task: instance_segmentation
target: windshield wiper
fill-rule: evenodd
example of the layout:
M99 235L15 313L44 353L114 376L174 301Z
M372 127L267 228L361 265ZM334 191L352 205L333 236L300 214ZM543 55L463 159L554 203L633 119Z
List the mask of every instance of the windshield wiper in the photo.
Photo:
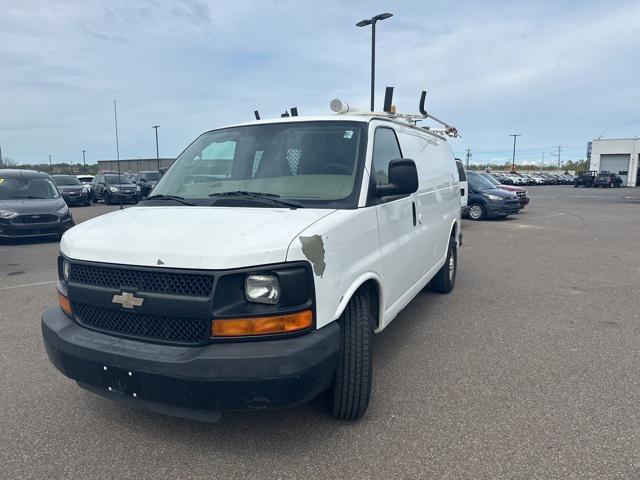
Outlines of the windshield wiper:
M158 195L153 195L148 197L144 199L144 201L153 200L169 200L174 201L181 204L189 206L197 206L192 203L187 201L184 197L173 195L156 194Z
M13 196L8 198L12 199L48 199L48 197L34 196Z
M302 204L282 200L280 195L272 193L253 192L247 191L243 191L240 190L236 191L231 191L221 192L209 194L209 197L239 196L243 196L256 198L269 201L280 205L295 209L296 208L304 208Z

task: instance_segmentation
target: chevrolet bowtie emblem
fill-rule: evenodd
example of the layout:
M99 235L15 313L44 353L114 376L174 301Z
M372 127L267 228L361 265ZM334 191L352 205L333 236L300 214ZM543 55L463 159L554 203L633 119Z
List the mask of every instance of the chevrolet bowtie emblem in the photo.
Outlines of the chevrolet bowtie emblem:
M112 303L119 304L124 308L129 309L133 309L134 305L136 307L141 307L145 299L141 298L135 297L133 293L127 292L123 292L119 295L117 294L113 296Z

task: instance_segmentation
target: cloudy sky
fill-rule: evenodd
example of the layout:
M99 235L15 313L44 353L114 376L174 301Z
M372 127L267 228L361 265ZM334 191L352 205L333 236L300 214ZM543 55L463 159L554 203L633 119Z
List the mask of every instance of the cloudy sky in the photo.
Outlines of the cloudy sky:
M256 107L264 117L277 116L285 109L296 105L303 114L327 114L329 101L336 96L366 108L369 96L370 29L353 26L359 20L388 10L395 16L377 25L377 103L381 106L385 84L396 87L395 101L400 111L415 111L420 90L428 90L430 111L457 126L464 138L451 142L456 154L471 148L474 162L511 158L511 133L520 133L518 155L521 161L556 161L551 155L561 144L563 160L584 157L588 139L640 135L640 1L435 2L423 0L395 1L176 0L64 0L0 0L0 143L3 155L19 162L46 162L49 153L55 161L81 161L84 148L89 162L115 157L112 99L118 99L118 108L121 158L155 157L154 124L160 124L160 156L176 156L200 132L251 118Z

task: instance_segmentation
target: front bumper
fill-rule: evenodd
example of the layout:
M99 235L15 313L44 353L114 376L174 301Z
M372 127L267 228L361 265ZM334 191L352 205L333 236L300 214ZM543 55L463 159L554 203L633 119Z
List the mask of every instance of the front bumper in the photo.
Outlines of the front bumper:
M520 210L520 200L515 199L497 203L493 203L487 202L485 206L487 217L498 217L517 214Z
M0 222L0 238L16 239L19 238L33 238L60 235L70 228L74 226L74 222L71 216L61 218L58 222L34 223L29 223L21 224L10 222Z
M275 340L224 342L195 347L161 345L120 338L83 328L64 314L57 306L44 312L41 323L44 344L50 361L62 373L89 390L146 407L150 405L163 405L167 407L162 413L174 414L169 409L174 408L195 411L216 411L286 407L301 404L313 398L330 386L336 369L339 344L339 327L336 323L300 336Z
M141 196L139 191L133 194L118 192L109 192L111 197L112 201L116 202L136 202L136 203L140 200Z
M68 205L73 204L83 204L88 203L90 198L89 193L85 191L79 194L62 193L63 198Z

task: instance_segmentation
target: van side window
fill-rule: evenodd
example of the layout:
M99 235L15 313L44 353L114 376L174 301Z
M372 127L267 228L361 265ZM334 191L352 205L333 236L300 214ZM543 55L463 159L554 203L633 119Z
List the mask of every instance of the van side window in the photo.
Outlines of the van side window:
M383 127L375 130L374 140L372 161L376 184L380 185L388 183L388 167L391 160L402 158L402 156L395 133L392 129Z
M456 161L456 165L459 175L459 181L465 181L467 180L465 171L463 165L461 161Z

